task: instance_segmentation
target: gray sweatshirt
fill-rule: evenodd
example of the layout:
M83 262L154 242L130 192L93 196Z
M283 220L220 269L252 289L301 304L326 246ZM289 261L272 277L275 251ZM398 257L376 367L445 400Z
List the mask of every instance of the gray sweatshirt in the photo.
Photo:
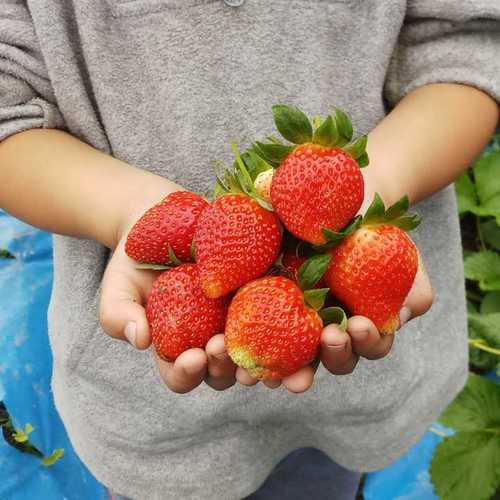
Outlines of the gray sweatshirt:
M173 180L192 190L205 191L211 183L211 160L229 160L228 138L238 137L243 145L272 131L271 105L278 102L298 105L312 115L325 113L333 104L350 111L358 134L369 132L404 95L419 86L434 82L459 82L478 87L500 101L500 1L491 0L246 0L241 7L230 7L221 0L0 0L0 140L20 131L37 127L62 128L84 141L127 162ZM110 339L99 327L97 310L100 282L110 252L94 241L54 236L54 287L49 312L50 340L54 358L52 383L55 401L75 449L96 477L119 494L139 499L238 499L257 489L275 463L296 446L317 446L347 468L367 471L385 467L416 442L463 386L467 372L466 318L459 230L453 188L449 187L416 207L425 221L413 235L425 258L435 291L435 303L430 313L412 322L398 334L390 356L378 361L361 360L351 376L332 376L320 367L313 388L302 396L258 386L249 389L238 385L219 394L205 385L184 396L171 393L161 382L150 352L138 352L125 343Z

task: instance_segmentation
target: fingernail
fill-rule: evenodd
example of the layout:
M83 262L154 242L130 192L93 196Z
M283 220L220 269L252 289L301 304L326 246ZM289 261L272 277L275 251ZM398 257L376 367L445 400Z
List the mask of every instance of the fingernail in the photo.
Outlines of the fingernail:
M212 357L219 361L226 361L228 358L228 354L225 352L221 352L223 353L213 354Z
M340 345L328 345L328 348L334 351L339 352L345 351L347 348L347 343L344 343Z
M359 330L361 331L356 331L350 332L351 334L356 340L361 341L365 340L368 336L369 333L368 330Z
M124 334L128 341L132 346L136 347L137 326L136 322L130 321L132 322L128 322L124 330Z
M405 324L411 317L411 310L406 306L405 306L401 309L400 314L400 324L401 326Z

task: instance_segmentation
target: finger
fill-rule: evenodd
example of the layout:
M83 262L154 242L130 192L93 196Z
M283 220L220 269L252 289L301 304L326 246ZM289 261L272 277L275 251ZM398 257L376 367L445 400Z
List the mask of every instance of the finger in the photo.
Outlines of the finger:
M371 320L363 316L353 316L348 320L347 331L350 336L353 350L358 355L370 359L380 359L389 353L394 339L394 335L380 335L379 331Z
M173 363L162 360L155 351L154 353L160 373L167 386L174 392L179 393L186 393L197 387L204 380L207 370L207 357L205 351L201 349L189 349L180 355Z
M320 357L325 368L333 374L340 375L348 374L352 372L357 364L358 358L356 354L352 352L351 340L350 336L336 325L331 324L324 328L321 339L321 352Z
M312 386L314 379L314 368L310 366L307 366L302 368L295 373L283 379L283 386L291 392L296 394L305 392Z
M236 378L237 382L243 385L247 386L251 386L256 385L259 381L259 380L251 376L248 372L248 371L240 367L237 367L236 372Z
M115 283L112 284L108 281L103 280L100 302L99 313L99 317L100 323L105 333L114 338L125 340L138 349L144 349L148 348L151 342L148 323L146 317L145 310L141 303L137 292L130 288L128 284L123 279L114 277Z
M414 318L424 314L429 310L433 302L433 295L432 286L429 277L422 259L419 252L419 265L414 282L406 299L400 314L401 325Z
M217 390L223 390L232 386L236 381L235 376L236 366L226 352L224 342L224 334L219 334L210 339L205 349L208 360L208 373L205 382L211 387Z

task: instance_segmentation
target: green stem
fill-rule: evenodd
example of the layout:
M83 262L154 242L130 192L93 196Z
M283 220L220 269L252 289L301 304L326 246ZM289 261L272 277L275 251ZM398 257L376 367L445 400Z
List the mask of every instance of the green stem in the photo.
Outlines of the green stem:
M488 352L500 356L500 350L498 349L493 348L486 344L483 340L479 339L468 339L468 343L474 347L475 347L486 352Z
M467 299L468 299L475 302L481 302L483 299L483 297L478 293L472 290L468 290L470 289L466 290L466 295Z
M476 228L478 236L480 241L481 249L482 251L486 251L487 249L484 238L481 226L481 221L479 216L476 216Z

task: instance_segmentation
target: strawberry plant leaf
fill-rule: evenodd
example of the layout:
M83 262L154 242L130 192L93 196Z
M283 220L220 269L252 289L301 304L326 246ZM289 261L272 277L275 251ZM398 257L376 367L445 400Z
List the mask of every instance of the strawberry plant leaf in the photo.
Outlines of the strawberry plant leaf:
M251 148L243 152L242 158L246 165L249 174L254 182L259 174L272 168L273 167L262 158Z
M351 120L348 115L341 110L337 108L335 114L335 121L339 136L336 146L341 148L351 141L353 134L353 129Z
M467 279L479 282L479 285L482 290L487 291L500 290L500 254L490 251L482 251L480 252L475 252L467 256L464 260L464 272Z
M51 466L55 464L58 460L64 456L64 449L58 448L53 451L53 453L43 458L42 463L45 466Z
M443 440L437 447L430 466L430 472L432 481L437 494L441 500L487 500L491 498L500 484L500 440L495 433L480 431L473 431L471 432L460 432Z
M7 250L5 249L0 249L0 259L15 259L15 256Z
M442 414L440 421L445 425L459 431L452 436L446 437L437 447L430 468L431 478L437 493L441 499L448 500L489 499L500 485L500 385L480 376L471 374L464 389Z
M367 152L366 152L357 158L357 162L360 168L363 168L369 165L369 158Z
M315 144L321 145L327 147L334 147L337 142L339 137L336 125L331 115L328 115L324 122L320 124L318 128L315 130L312 141Z
M494 219L491 219L481 223L481 230L484 238L487 243L496 250L500 250L500 227Z
M276 126L281 135L287 140L295 144L301 144L311 142L313 134L313 129L310 121L306 115L298 108L285 105L274 105L272 108Z
M497 313L500 312L500 291L496 291L494 292L490 292L486 294L481 302L480 309L481 314Z
M265 144L257 141L254 145L254 150L266 161L273 166L278 167L283 160L286 156L292 152L294 148L293 146L289 146L277 144Z
M412 214L410 215L406 215L390 221L389 220L390 224L396 226L405 231L410 231L416 228L421 222L421 217L417 214Z
M459 215L463 215L464 213L472 211L477 205L478 199L475 186L470 177L469 173L465 172L463 175L458 178L455 182L455 189L458 209Z
M478 215L491 215L496 217L500 217L500 151L493 150L483 154L475 163L473 167L474 178L478 197L480 202L479 206L473 211Z
M489 345L483 334L484 329L482 325L470 319L470 315L476 312L470 312L469 315L468 327L469 339L469 361L471 365L483 370L488 370L494 368L499 361L499 357L495 354L486 351L478 347L477 343L481 343L481 345Z
M357 159L366 153L366 148L368 139L367 135L359 136L353 143L349 144L343 148L349 155L355 159Z
M369 224L376 223L384 221L385 207L384 203L378 193L375 193L374 198L372 202L366 212L363 218L363 224Z
M298 271L298 281L299 287L303 290L308 290L313 288L321 279L326 271L331 260L331 256L328 254L321 254L319 255L315 255L307 259L301 266Z
M468 314L468 323L482 339L486 340L489 345L495 348L500 348L500 312L493 312L486 314Z
M441 423L458 431L473 431L497 428L500 433L500 385L485 378L474 374L470 374L465 387L443 413L439 419Z
M347 317L345 312L342 308L338 307L327 307L319 311L319 314L323 322L323 325L326 326L330 324L337 324L342 331L346 331L347 327Z
M409 200L407 195L404 195L402 198L392 205L387 209L385 215L387 220L395 219L400 217L404 215L407 211L409 207Z
M334 247L338 245L342 240L356 231L361 226L362 220L362 216L358 215L352 220L346 228L339 232L333 231L326 228L322 228L322 233L325 238L326 243L321 245L314 245L313 248L317 251L324 251Z
M304 300L307 305L311 307L315 310L318 311L323 308L326 298L329 292L329 288L323 288L321 289L316 289L308 290L304 291Z

